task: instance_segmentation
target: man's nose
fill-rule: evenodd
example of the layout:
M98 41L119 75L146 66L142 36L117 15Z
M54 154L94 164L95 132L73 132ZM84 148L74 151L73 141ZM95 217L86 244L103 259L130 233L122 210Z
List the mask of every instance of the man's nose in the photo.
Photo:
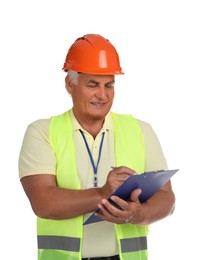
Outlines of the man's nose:
M106 96L106 90L104 86L100 86L97 90L96 96L99 98L105 98Z

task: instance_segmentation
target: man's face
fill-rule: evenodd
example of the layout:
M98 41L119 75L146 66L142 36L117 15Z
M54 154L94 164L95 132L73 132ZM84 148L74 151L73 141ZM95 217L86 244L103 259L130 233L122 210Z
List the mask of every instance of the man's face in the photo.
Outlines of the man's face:
M78 79L78 83L76 86L68 83L66 83L68 92L70 93L73 101L73 109L76 116L81 119L88 120L86 119L93 120L97 120L104 119L107 114L111 108L113 101L114 95L114 91L115 75L94 75L81 73Z

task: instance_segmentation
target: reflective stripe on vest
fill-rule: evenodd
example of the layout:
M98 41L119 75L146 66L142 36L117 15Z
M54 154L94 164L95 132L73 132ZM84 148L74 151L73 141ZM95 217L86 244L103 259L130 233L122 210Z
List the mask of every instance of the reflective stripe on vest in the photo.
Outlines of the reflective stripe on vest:
M81 249L83 233L83 216L79 216L74 218L61 220L52 220L37 218L38 249L38 260L72 260L81 259ZM71 189L80 189L80 183L77 172L75 154L75 146L73 136L73 132L72 123L68 111L63 114L51 118L50 129L50 143L55 153L57 166L56 177L58 186L62 188ZM112 113L115 133L115 146L116 166L126 166L132 169L138 173L144 172L145 160L145 146L143 134L136 119L131 116ZM133 259L142 260L147 260L147 247L146 238L149 227L129 224L115 224L120 258L122 260L129 260Z
M41 249L53 249L70 251L79 252L80 248L80 240L81 239L72 237L56 236L38 236L38 248ZM146 237L138 237L134 238L130 238L122 239L120 240L121 246L121 251L124 253L128 252L132 252L142 250L146 250L147 248L147 241Z
M146 237L138 237L134 238L128 238L122 239L120 240L121 246L121 250L123 253L130 252L138 251L142 250L146 250L147 248L147 241Z
M46 236L38 236L38 249L51 249L62 250L78 252L80 251L80 238L69 237L59 236L48 236L44 235Z

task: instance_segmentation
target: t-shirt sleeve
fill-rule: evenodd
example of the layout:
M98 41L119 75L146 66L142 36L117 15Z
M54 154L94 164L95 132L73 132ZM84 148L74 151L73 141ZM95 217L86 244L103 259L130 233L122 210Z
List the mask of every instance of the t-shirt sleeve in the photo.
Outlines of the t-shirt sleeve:
M41 119L34 122L28 126L23 139L22 145L19 156L19 175L20 179L25 176L37 174L51 174L56 175L56 160L54 152L50 144L49 137L49 131L50 119Z
M140 126L142 130L144 137L146 149L146 156L145 167L145 171L163 170L167 170L168 168L167 162L165 157L159 140L155 132L150 124L146 122L139 120L138 121Z

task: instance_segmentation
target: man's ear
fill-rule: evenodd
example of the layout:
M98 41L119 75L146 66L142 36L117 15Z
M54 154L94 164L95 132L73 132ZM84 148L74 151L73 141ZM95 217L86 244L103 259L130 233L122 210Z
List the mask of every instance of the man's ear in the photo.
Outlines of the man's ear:
M72 85L70 80L68 76L66 76L65 79L65 86L68 93L71 94L72 92Z

